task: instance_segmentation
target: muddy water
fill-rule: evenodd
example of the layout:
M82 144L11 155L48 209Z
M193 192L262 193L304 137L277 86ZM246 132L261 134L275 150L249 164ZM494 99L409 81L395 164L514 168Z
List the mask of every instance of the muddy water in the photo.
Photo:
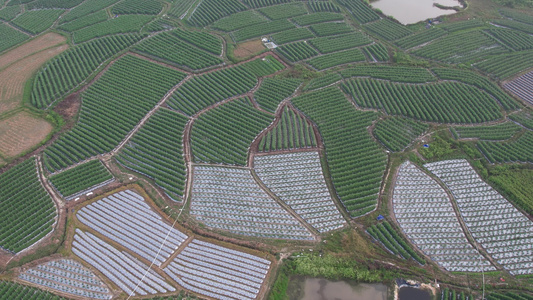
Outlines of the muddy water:
M323 279L313 278L308 278L302 283L302 292L290 298L292 300L387 300L387 295L388 289L386 285L380 284L352 283L344 281L331 281Z
M372 7L382 10L381 11L386 15L392 16L403 24L411 24L423 21L429 18L434 18L443 15L454 14L457 11L451 10L444 10L434 6L433 4L436 3L446 6L452 7L462 5L456 0L379 0L371 2Z
M428 291L419 289L418 288L408 287L401 287L399 291L399 300L431 300L432 298Z

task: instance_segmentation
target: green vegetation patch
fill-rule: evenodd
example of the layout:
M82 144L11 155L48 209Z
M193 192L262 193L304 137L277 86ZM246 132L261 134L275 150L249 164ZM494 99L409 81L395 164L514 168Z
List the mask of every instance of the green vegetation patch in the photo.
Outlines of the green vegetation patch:
M533 130L533 112L529 109L525 109L515 114L512 114L508 115L508 118L516 122L517 122L526 127Z
M29 38L29 36L17 30L12 28L9 26L4 24L0 24L0 52L1 52L14 46L20 43L21 43Z
M438 80L426 69L413 67L400 67L384 65L364 65L362 66L358 66L340 71L340 73L344 78L357 77L369 77L388 80L396 82L417 83L425 83Z
M485 24L482 20L478 19L473 19L469 20L461 21L449 23L445 23L441 25L438 25L438 27L447 31L451 33L452 32L456 32L458 31L481 27L485 25Z
M286 3L290 2L290 0L243 0L244 3L253 8L263 7L268 6L275 5L279 4Z
M54 219L56 216L56 210L53 201L40 182L37 171L36 160L32 157L6 171L0 175L0 247L6 250L17 253L33 244L45 236L53 230Z
M232 34L236 42L238 42L253 38L275 33L291 29L297 27L292 23L285 19L280 19L282 20L277 20L248 26L243 28L236 31Z
M30 33L35 34L41 33L51 27L55 21L59 18L60 15L64 13L64 10L52 9L45 10L39 10L27 11L16 18L12 21L14 25Z
M53 294L49 292L45 291L32 287L12 282L0 281L0 299L5 300L30 300L34 299L45 300L68 300L68 299Z
M362 62L366 60L366 57L360 49L356 48L357 49L352 49L340 52L337 52L320 56L309 60L308 63L316 69L321 70L345 64L351 63Z
M7 6L4 8L0 10L0 19L7 21L9 21L13 19L22 12L22 10L21 6L17 5L18 6Z
M268 17L269 19L274 20L281 19L285 19L306 14L308 13L307 9L303 3L293 3L289 4L286 4L271 6L259 9L259 11Z
M395 42L398 46L404 49L409 49L418 46L436 39L443 36L447 34L445 30L435 27L431 27L430 29L426 29L409 36L403 37L405 38L400 39Z
M81 29L88 26L108 20L108 15L106 11L102 10L89 15L78 18L77 19L70 22L64 24L58 27L59 29L71 32Z
M73 34L74 43L80 43L91 39L108 35L122 33L139 32L142 27L147 23L152 20L153 16L135 15L124 15L86 27L76 31Z
M136 34L124 34L96 39L67 50L54 58L45 65L37 74L34 80L31 93L31 104L40 109L45 109L56 100L64 96L71 90L83 82L104 62L116 54L122 51L140 40L143 36ZM64 72L69 73L68 77L62 76Z
M314 133L312 125L302 116L287 106L286 105L276 126L270 129L261 139L258 147L260 152L267 152L279 150L286 150L306 148L317 147L317 141Z
M252 25L266 22L268 20L263 16L255 11L243 11L245 12L240 12L229 16L219 20L212 24L213 28L221 30L228 32L232 31Z
M276 51L281 54L285 57L292 62L303 60L318 55L318 52L313 48L305 41L301 42L297 42L283 45L276 48Z
M317 13L314 13L297 17L293 18L293 22L294 20L298 25L302 26L331 21L339 21L344 19L344 16L341 14L326 12L321 12Z
M430 127L426 124L420 123L407 118L391 117L378 121L373 131L374 134L378 140L390 150L394 152L398 152L402 151L406 148L417 138Z
M126 14L138 14L153 15L157 15L162 10L163 6L161 2L156 0L124 0L113 6L110 13L117 15Z
M215 108L201 115L194 123L191 132L191 148L196 162L215 163L220 163L232 165L246 165L249 146L257 135L272 122L273 116L255 109L247 98L241 98Z
M533 25L521 23L522 22L517 22L512 20L504 19L500 19L502 20L497 20L491 21L495 24L503 26L517 30L522 31L529 34L533 34Z
M381 18L366 2L359 0L338 0L338 3L346 7L351 13L354 17L359 23L363 24L378 20Z
M353 28L348 25L345 23L321 23L319 24L311 25L310 28L317 36L324 36L341 34L346 33L353 31Z
M506 9L500 9L500 14L501 14L506 17L510 18L517 21L533 25L533 16L531 15L525 14L514 10Z
M331 87L300 96L292 100L295 106L317 125L324 141L329 169L331 173L333 184L341 201L352 217L361 216L375 209L382 177L386 167L387 158L385 154L375 142L366 129L379 114L372 112L363 112L356 109L339 89L335 87Z
M302 84L302 80L294 78L265 78L261 83L261 85L258 90L254 93L254 97L258 104L264 109L273 113L275 112L279 104L284 100L290 96L295 93L296 89Z
M207 51L215 55L222 55L222 50L223 44L221 40L214 35L210 34L206 32L198 31L186 31L179 28L171 32L176 36L185 41L199 48Z
M309 1L308 4L309 7L312 12L331 12L340 13L341 11L339 7L333 3L329 1Z
M512 122L506 122L500 124L488 126L464 127L454 127L450 128L454 137L462 139L467 139L494 140L504 140L512 138L516 134L522 130L522 127Z
M382 109L389 115L410 117L417 120L444 123L481 123L496 120L502 117L498 104L487 94L476 88L462 83L450 82L422 85L403 84L364 78L366 79L352 79L342 85L343 89L352 96L357 105L366 108Z
M68 197L90 189L112 179L113 175L109 171L99 160L93 160L70 169L50 177L50 181L53 185L63 197Z
M30 3L26 6L26 9L30 10L37 9L43 9L56 8L69 9L74 7L82 3L85 0L37 0ZM14 2L18 2L20 1L16 1Z
M244 69L248 71L258 77L268 76L284 69L286 67L282 63L272 56L268 55L263 58L259 58L249 62L243 64Z
M366 25L365 24L365 28L371 32L384 39L390 41L394 41L412 34L412 31L406 27L400 24L395 22L388 19L382 19L382 20Z
M525 51L517 52L505 55L495 56L487 59L475 65L475 67L484 72L502 80L506 79L520 72L529 68L533 67L533 51L529 50L530 51Z
M367 231L374 239L378 241L388 250L395 255L399 255L405 259L409 259L411 258L423 265L425 264L425 260L419 256L405 240L394 229L388 222L384 221L384 222L374 225L368 228Z
M331 74L324 75L320 77L312 79L303 89L305 91L312 90L324 87L334 83L338 81L342 80L342 76L340 74L336 73L329 73Z
M529 168L522 168L519 166L500 165L502 166L496 166L490 170L490 175L488 179L489 183L494 186L497 190L501 192L516 205L531 215L533 215L533 200L531 196L533 193L533 170Z
M202 0L199 4L195 9L193 14L187 20L192 24L199 27L203 27L216 21L222 18L247 9L247 7L237 0Z
M120 0L92 0L90 1L85 1L78 6L73 8L66 14L61 18L60 23L68 22L101 10L114 4Z
M362 48L361 49L370 61L372 61L372 59L376 62L386 62L390 60L389 52L387 48L381 44L377 43L373 44Z
M495 29L490 29L486 31L492 36L513 50L518 51L532 49L533 47L533 36L514 30L507 29L501 28L493 28Z
M180 18L184 17L187 12L193 8L193 5L198 1L194 0L180 0L178 1L173 1L172 5L169 11L168 10L168 15L169 15L176 18Z
M134 56L128 55L118 60L93 84L82 94L82 107L78 122L72 130L62 136L44 151L43 159L46 167L51 171L59 170L91 157L108 152L114 149L125 137L170 89L185 77L183 73Z
M477 143L479 149L491 163L523 162L533 162L533 153L531 150L531 146L533 143L533 132L527 130L523 135L519 136L516 140L512 140L507 142L497 142L481 141Z
M280 32L273 35L272 34L272 39L278 44L282 44L290 42L302 40L312 38L314 37L314 35L309 29L304 27L299 27L301 28L296 28L285 31Z
M183 153L183 148L182 137L185 126L189 119L182 115L166 109L159 109L137 133L132 138L128 143L115 158L120 164L127 168L151 178L171 199L178 201L182 199L185 185L186 175L186 168Z
M335 36L316 38L309 41L317 50L324 54L357 47L369 44L372 42L369 38L360 32L356 32L348 34L339 36Z

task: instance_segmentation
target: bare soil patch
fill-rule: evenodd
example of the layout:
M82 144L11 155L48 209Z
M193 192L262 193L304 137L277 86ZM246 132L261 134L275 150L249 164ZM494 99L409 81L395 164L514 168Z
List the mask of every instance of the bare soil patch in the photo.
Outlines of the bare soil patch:
M0 70L15 62L25 57L56 45L66 42L66 38L63 36L56 33L48 33L44 35L36 38L0 56Z
M81 106L81 99L80 92L76 92L67 96L64 100L60 102L55 106L53 110L64 118L64 120L68 122L73 120L76 116Z
M36 71L47 61L67 49L69 45L62 45L57 47L51 48L32 55L22 59L12 64L0 72L0 114L13 109L20 105L23 95L24 88L26 81L30 79L34 73Z
M41 142L53 130L53 126L43 119L33 116L26 112L22 111L6 119L0 121L0 150L1 154L7 157L13 157L18 155L23 152L27 151Z
M252 40L254 41L250 41L239 44L235 47L234 52L234 56L237 58L243 58L251 56L265 49L266 49L263 44L261 40Z

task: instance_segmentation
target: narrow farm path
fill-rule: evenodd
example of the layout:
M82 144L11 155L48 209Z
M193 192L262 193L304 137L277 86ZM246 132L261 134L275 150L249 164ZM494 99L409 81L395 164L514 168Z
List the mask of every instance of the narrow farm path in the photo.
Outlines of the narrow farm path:
M166 268L182 251L182 250L186 248L189 243L195 238L195 235L189 235L189 236L174 252L160 267L162 269Z

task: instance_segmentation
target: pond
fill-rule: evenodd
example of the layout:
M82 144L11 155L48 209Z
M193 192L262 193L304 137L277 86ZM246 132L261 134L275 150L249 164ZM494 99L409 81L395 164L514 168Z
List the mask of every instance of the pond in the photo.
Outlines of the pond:
M317 278L292 278L288 288L289 294L289 299L294 300L388 300L388 287L383 284L370 284L345 281L333 281Z
M403 287L399 289L399 291L398 296L399 300L431 300L432 298L429 292L425 290L417 288L411 287Z
M458 0L378 0L370 3L373 7L381 10L386 15L392 16L403 24L411 24L431 18L435 18L442 15L446 15L456 13L456 10L449 10L441 9L433 5L437 3L441 5L450 7L461 6Z

